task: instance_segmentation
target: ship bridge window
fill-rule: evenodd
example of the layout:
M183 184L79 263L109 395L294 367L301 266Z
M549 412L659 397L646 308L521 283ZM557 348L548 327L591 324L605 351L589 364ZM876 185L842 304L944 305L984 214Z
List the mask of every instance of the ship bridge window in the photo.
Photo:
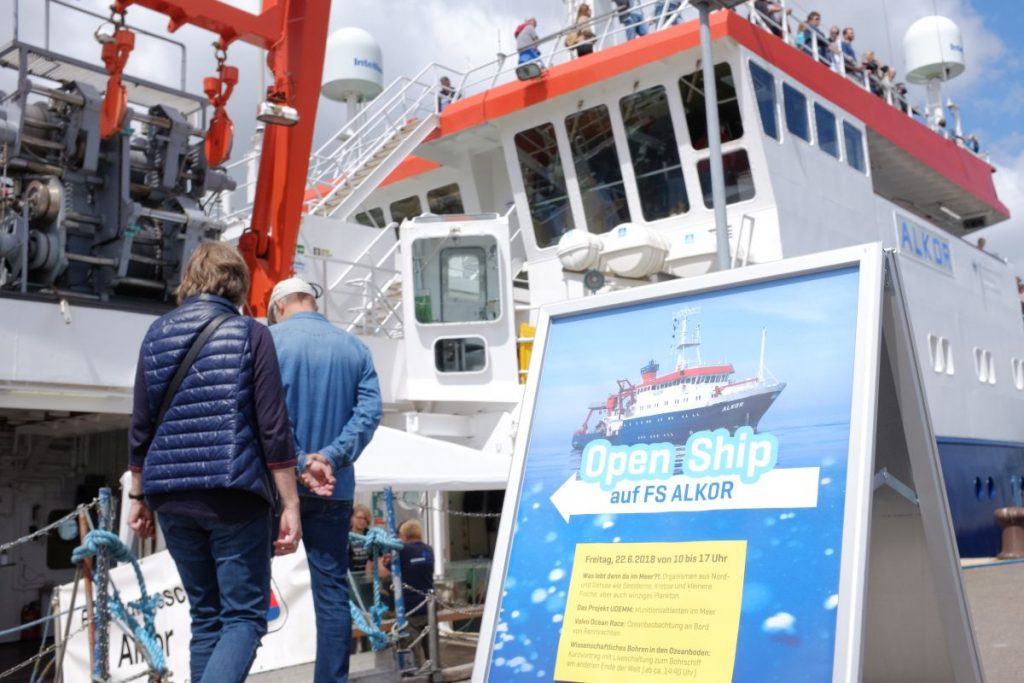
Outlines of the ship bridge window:
M630 221L630 217L622 175L613 137L611 122L607 106L601 105L580 112L567 117L565 121L588 230L597 233L605 233L621 223Z
M821 150L834 157L839 159L839 143L837 129L837 120L835 115L830 111L818 103L814 104L815 125L817 132L817 137L818 145Z
M428 207L431 212L435 214L464 214L464 210L459 187L455 182L447 185L428 191L427 196Z
M866 174L866 164L863 140L863 136L860 130L846 121L842 123L847 163L855 169Z
M420 323L447 323L495 320L500 316L499 291L499 277L497 261L497 243L494 237L485 235L420 238L413 242L413 265L415 286L414 307L416 320Z
M378 228L382 228L386 226L386 221L384 215L383 210L379 208L372 208L367 211L356 214L354 218L356 222L369 227Z
M730 204L751 199L756 195L748 155L743 149L723 155L722 160L724 173L726 197L726 203ZM710 163L707 158L698 162L697 168L705 206L710 209L713 205L710 172Z
M407 218L413 218L422 214L422 208L419 196L414 195L412 196L398 200L390 204L390 209L392 220L400 224Z
M535 235L539 247L543 248L556 244L563 233L574 228L574 224L565 181L562 163L558 149L554 125L547 123L516 134L514 139Z
M810 133L808 117L806 96L788 84L783 83L783 102L786 119L787 130L794 135L810 143Z
M708 144L703 76L703 70L699 69L690 75L680 78L679 84L692 146L696 149L706 149ZM730 67L726 62L715 65L714 73L716 82L721 139L723 143L740 138L743 133L742 122L736 88Z
M620 105L644 220L651 221L687 212L689 204L681 168L678 149L670 116L665 88L660 85L621 98Z
M749 67L755 95L760 115L763 130L766 135L776 140L779 140L779 133L777 113L777 98L775 86L775 80L771 73L751 60Z

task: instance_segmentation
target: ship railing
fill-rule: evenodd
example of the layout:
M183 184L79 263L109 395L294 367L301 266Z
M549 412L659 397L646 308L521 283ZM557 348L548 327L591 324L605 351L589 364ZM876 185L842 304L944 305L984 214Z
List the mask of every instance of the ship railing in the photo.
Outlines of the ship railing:
M927 124L923 109L912 102L903 84L896 82L892 76L881 77L859 64L852 64L842 52L840 44L830 43L822 30L805 25L810 36L810 42L801 42L798 29L810 12L791 0L775 0L780 7L781 22L756 10L754 1L750 0L748 18L755 25L780 37L784 42L800 49L813 59L826 66L866 90L882 98L886 103L904 113L910 118L921 117L921 122ZM972 148L962 132L932 128L940 135L953 141L959 146L988 161L988 154Z
M541 52L541 57L531 61L545 70L577 58L575 49L580 43L570 46L566 44L566 37L583 29L592 32L595 37L582 42L591 43L596 51L624 42L634 37L658 32L683 21L686 12L696 12L688 0L645 0L634 5L627 14L615 9L595 16L586 22L578 24L572 23L556 31L541 37L533 46ZM456 88L460 96L473 95L487 90L497 85L515 80L519 59L519 51L508 54L499 53L497 59L474 68L465 73Z

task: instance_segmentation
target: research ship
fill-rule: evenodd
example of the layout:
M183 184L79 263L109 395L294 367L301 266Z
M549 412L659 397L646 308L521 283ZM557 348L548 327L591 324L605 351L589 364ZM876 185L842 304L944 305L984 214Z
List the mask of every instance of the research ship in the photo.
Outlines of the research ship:
M591 404L581 427L572 436L573 450L583 450L590 441L603 438L613 444L627 444L668 442L681 447L694 432L724 428L732 432L742 425L756 429L762 417L785 388L785 384L774 378L764 365L766 330L762 330L761 357L757 375L741 379L734 378L735 370L731 364L705 364L702 360L699 326L688 336L689 319L695 310L685 309L675 315L677 361L673 371L659 376L660 365L653 359L640 369L641 381L637 385L626 379L617 380L618 389L602 403Z
M207 97L186 91L184 79L170 86L119 73L129 111L122 127L100 132L100 117L110 76L99 59L69 58L54 39L60 28L117 19L122 30L165 1L132 2L126 20L47 0L44 31L23 31L0 48L0 63L16 76L16 88L0 97L0 135L5 159L0 176L0 340L8 352L0 366L0 470L11 488L0 494L0 541L17 538L91 499L100 485L116 483L125 470L135 358L147 325L171 307L182 264L201 239L241 240L261 264L293 271L324 289L323 311L333 323L361 337L374 354L385 402L384 424L360 462L357 498L367 500L387 484L408 492L410 513L423 516L442 573L471 593L478 558L492 555L495 537L482 514L501 509L539 309L547 304L713 272L717 266L711 163L698 26L691 3L636 2L648 33L636 38L607 0L592 1L593 53L581 57L567 42L580 2L566 0L567 25L541 37L539 59L522 70L513 47L484 64L460 70L436 63L385 83L386 56L365 31L344 28L327 40L322 95L349 105L350 118L309 155L288 144L316 115L316 98L292 111L273 100L250 152L230 162L204 143L212 124ZM927 87L927 103L877 82L797 43L796 20L760 16L751 8L714 12L710 20L728 223L728 264L732 269L874 241L897 252L961 555L993 557L1000 548L994 509L1020 504L1024 484L1024 336L1012 265L976 247L972 233L1010 218L992 183L994 170L984 153L968 148L955 107L947 107L939 85L964 71L969 50L950 21L928 16L907 29L905 78ZM73 529L2 553L0 577L0 629L25 618L46 586L72 581ZM786 386L760 373L745 384L733 381L733 366L697 364L660 376L651 365L632 389L630 409L652 417L658 391L679 399L691 384L693 400L722 407L755 389L762 405L742 421L754 424ZM271 49L276 44L256 21L281 16L280 9L257 15L209 1L188 8L233 21L203 21ZM264 644L254 673L311 661L311 638L286 647ZM265 188L299 198L293 223L269 226L288 211L269 211L257 199ZM628 401L595 408L584 433L605 432ZM261 169L263 150L284 150L292 156ZM295 58L308 58L323 41L309 34ZM294 21L295 30L327 29L326 22ZM33 17L14 6L10 27ZM287 140L278 131L299 117ZM628 441L624 419L615 435ZM259 317L265 299L248 310ZM254 278L267 291L267 273Z

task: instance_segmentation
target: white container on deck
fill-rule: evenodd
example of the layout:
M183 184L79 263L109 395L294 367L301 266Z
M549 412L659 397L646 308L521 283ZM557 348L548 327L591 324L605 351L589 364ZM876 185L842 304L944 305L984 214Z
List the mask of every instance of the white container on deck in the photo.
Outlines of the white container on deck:
M603 236L603 254L609 270L616 275L626 278L643 278L659 272L663 267L669 248L667 240L657 231L644 225L632 223L623 223Z
M583 272L597 267L599 263L603 244L600 236L593 234L581 229L574 229L565 233L558 242L557 255L564 269L573 272Z

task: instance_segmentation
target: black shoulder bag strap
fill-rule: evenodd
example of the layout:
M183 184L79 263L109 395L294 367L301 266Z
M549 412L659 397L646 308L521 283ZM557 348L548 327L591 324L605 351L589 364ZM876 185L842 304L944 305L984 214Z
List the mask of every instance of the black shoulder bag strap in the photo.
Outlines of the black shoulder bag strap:
M171 405L172 401L182 382L205 344L220 325L230 318L234 317L238 314L225 313L212 319L206 324L189 349L167 387L154 427L154 431L159 428L167 411Z

